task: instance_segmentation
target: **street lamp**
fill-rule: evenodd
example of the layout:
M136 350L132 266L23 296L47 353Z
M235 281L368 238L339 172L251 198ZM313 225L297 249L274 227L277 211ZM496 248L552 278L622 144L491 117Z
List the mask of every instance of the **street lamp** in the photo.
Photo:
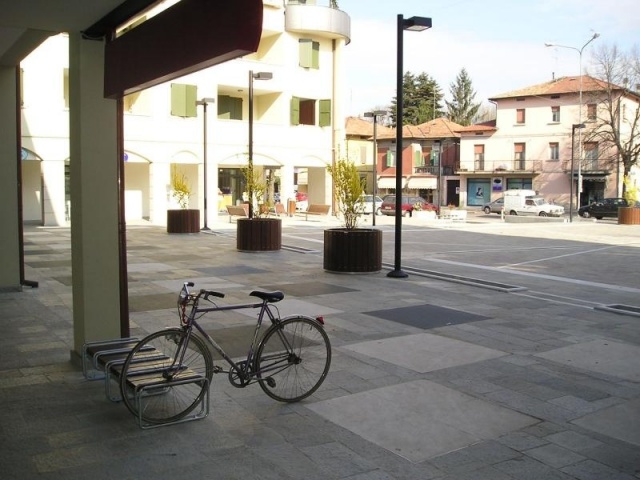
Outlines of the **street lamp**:
M589 44L600 36L600 34L596 32L592 36L581 48L551 43L545 43L545 47L554 47L570 49L578 52L579 56L579 106L578 125L583 125L583 126L579 128L578 137L578 145L579 149L578 154L578 182L576 195L577 197L577 207L580 208L580 194L582 191L582 176L581 172L582 154L582 129L584 126L582 122L582 110L583 84L582 61L582 55L583 51ZM572 172L571 185L573 182L573 167ZM572 155L572 163L573 161L573 153Z
M208 192L207 181L208 183L207 158L207 110L208 104L212 104L215 103L215 98L206 97L196 101L196 105L203 105L203 149L204 193L204 228L201 230L209 230L208 225L207 198Z
M571 142L572 140L571 149L571 155L570 178L570 192L569 215L569 221L572 222L573 214L573 189L574 167L574 140L575 130L585 128L585 124L581 123L582 124L572 124L572 131ZM576 202L579 208L579 193L577 190L576 195Z
M405 20L402 14L397 15L397 57L396 124L396 176L395 197L396 201L395 206L395 238L394 269L387 274L388 277L397 278L405 278L408 276L401 268L402 207L402 162L403 120L403 30L418 31L422 31L432 27L432 18L420 17L412 17Z
M377 118L386 114L387 112L383 110L376 110L371 112L365 112L364 116L368 118L373 118L373 155L372 174L373 172L372 181L372 225L376 226L376 206L377 184Z
M250 69L249 74L249 100L248 111L248 132L249 136L248 143L248 173L253 177L253 103L254 97L253 84L254 80L270 80L273 76L271 72L254 72ZM253 219L253 178L247 179L249 185L248 192L249 204L248 217Z

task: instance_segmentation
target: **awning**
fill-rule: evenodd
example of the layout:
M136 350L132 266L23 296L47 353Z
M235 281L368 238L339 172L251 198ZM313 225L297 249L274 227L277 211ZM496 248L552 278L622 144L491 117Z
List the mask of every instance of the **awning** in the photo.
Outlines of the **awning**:
M381 177L378 179L377 186L378 188L387 189L395 189L396 187L396 177ZM402 187L403 189L406 183L406 177L402 177Z
M409 178L406 187L408 189L437 189L437 178L433 177L426 177L414 176Z

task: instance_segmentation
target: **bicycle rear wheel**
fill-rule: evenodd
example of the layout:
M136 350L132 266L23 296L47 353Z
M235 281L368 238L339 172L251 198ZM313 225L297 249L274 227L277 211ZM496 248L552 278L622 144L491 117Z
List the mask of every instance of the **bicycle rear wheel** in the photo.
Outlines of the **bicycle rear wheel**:
M204 399L213 374L213 362L211 353L202 339L179 328L175 328L153 333L140 341L129 354L122 368L120 376L120 386L123 402L127 407L143 424L156 425L179 421L193 411ZM153 346L153 351L142 348L148 345Z
M316 391L323 382L329 370L331 359L331 348L329 339L323 327L315 320L301 316L287 319L271 326L265 334L258 347L256 357L256 370L261 388L267 395L276 400L284 402L297 402L307 397Z

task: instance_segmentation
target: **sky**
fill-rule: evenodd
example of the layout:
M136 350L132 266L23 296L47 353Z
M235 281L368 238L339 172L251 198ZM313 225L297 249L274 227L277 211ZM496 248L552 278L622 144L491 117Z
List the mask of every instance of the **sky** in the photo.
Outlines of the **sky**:
M425 72L437 81L445 98L450 99L450 87L463 67L467 70L476 93L475 101L486 103L492 96L549 81L560 76L574 76L580 73L580 56L577 50L545 46L546 42L580 48L597 32L601 35L583 50L582 59L583 72L588 69L593 48L603 45L615 45L625 53L640 45L640 0L342 0L338 0L339 8L351 17L351 41L344 50L346 85L345 115L360 116L366 111L388 106L395 95L397 55L397 15L401 14L406 18L417 16L432 18L432 28L422 32L405 31L403 35L404 53L404 70L417 74Z

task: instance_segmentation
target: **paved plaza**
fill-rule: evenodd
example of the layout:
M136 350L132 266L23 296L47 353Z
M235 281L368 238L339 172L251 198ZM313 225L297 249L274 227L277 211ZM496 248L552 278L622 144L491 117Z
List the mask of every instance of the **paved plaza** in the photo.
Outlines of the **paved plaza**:
M102 381L86 381L71 354L73 342L70 229L25 226L25 276L39 285L16 293L0 293L0 316L3 334L0 340L0 459L3 479L234 479L607 480L640 479L640 227L575 219L573 223L508 223L495 216L471 215L467 223L425 222L409 218L403 220L402 267L410 274L405 280L386 277L394 262L394 218L376 218L377 227L384 231L383 272L366 275L337 275L322 271L322 230L338 224L333 218L283 218L283 250L269 253L239 253L235 247L235 225L222 216L204 233L169 236L161 226L129 225L127 231L129 304L132 335L140 336L177 323L175 300L182 281L226 293L225 303L245 302L251 289L283 290L285 298L278 306L281 314L323 315L333 348L333 362L327 380L315 394L299 404L280 404L267 397L257 385L238 390L222 375L215 375L211 386L211 413L203 420L143 431L123 405L106 400ZM202 318L201 324L228 349L240 355L255 315L238 311Z

